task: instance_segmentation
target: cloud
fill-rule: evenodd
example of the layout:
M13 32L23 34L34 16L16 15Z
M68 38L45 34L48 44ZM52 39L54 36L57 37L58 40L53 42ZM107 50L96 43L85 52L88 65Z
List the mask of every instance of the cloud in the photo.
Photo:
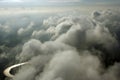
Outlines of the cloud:
M96 71L95 73L94 71L98 65L96 63L100 64L99 63L98 61L97 63L98 60L93 61L92 59L96 59L89 56L90 57L84 57L84 58L80 56L79 55L77 52L73 51L64 51L66 52L59 53L55 55L48 65L49 66L45 68L45 72L43 72L39 78L37 80L41 79L42 80L48 80L46 79L55 80L60 80L58 79L63 80L74 80L87 79L87 75L86 77L83 78L83 74L85 76L85 73L89 71L86 70L92 69L90 70L94 72L90 72L91 74L88 73L90 77L91 76L96 75ZM84 67L87 66L87 63L94 63L95 61L95 64L90 66L87 68ZM94 69L93 67L94 65Z
M10 29L9 25L1 25L0 23L0 26L1 30L7 33L10 33L11 31L11 27Z
M22 41L26 39L22 37L17 35L17 32L19 28L24 27L29 24L30 19L29 21L29 19L24 20L24 16L23 15L15 16L17 15L11 16L7 15L9 16L0 16L1 19L2 17L2 20L0 20L0 64L1 62L0 74L1 78L0 76L0 80L4 80L5 78L5 76L3 74L3 70L7 67L18 62L18 60L16 60L16 56L21 52L22 46L21 42L25 42L24 41ZM12 72L14 72L13 70Z
M32 38L39 39L43 42L50 40L51 37L54 33L42 30L38 31L34 31L32 34Z
M66 45L61 43L57 43L52 41L48 42L45 42L43 45L39 40L33 39L31 39L31 40L25 43L22 50L21 54L19 56L20 60L23 61L29 60L35 56L38 56L39 54L42 55L49 55L56 54L54 53L60 51L64 50L62 51L72 49L72 47Z
M20 60L24 60L23 58L27 58L25 60L40 53L37 52L40 52L41 45L40 47L41 43L41 42L37 40L32 39L32 40L24 44L23 49L20 56L22 58ZM29 56L28 57L28 55L29 55Z
M15 46L14 47L10 47L1 45L0 49L1 49L2 53L0 57L5 59L8 58L11 62L12 63L28 61L31 64L24 66L23 66L17 70L16 69L17 72L12 80L114 80L119 80L119 76L118 76L120 72L119 70L120 62L120 54L119 56L120 50L119 51L120 46L119 41L120 43L119 28L120 28L119 24L120 20L119 13L118 11L106 10L108 11L94 11L91 16L82 16L78 14L79 15L70 15L56 16L52 16L46 19L42 20L44 22L43 23L36 26L36 25L35 21L31 20L26 23L27 27L18 27L16 30L16 35L18 39L22 39L23 40L17 42L20 44L15 44ZM9 53L10 52L4 53L7 48L12 51ZM1 29L5 31L5 27L0 27ZM12 53L16 54L11 59ZM5 60L8 64L10 62L6 60Z
M25 28L20 28L18 31L18 35L27 35L27 33L28 33L32 30L34 29L32 29L34 25L34 22L30 22L30 24L24 29Z

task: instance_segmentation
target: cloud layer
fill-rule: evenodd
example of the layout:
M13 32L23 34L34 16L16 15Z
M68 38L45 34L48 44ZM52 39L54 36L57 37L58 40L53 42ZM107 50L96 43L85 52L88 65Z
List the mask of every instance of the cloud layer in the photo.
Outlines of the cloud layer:
M91 16L83 16L79 15L79 14L75 16L73 15L56 16L52 16L43 20L41 25L39 26L36 25L35 21L29 21L29 23L26 23L27 27L20 27L16 29L16 35L18 38L22 38L19 43L20 44L15 44L14 49L12 46L12 52L15 51L19 50L20 53L16 52L12 62L15 63L14 60L16 60L19 62L24 62L28 61L31 64L21 67L20 69L16 70L17 72L14 77L13 80L119 80L120 70L119 72L120 62L120 49L119 51L120 45L120 39L119 30L120 26L119 24L120 20L119 11L109 10L105 10L107 11L94 11ZM10 27L4 27L0 26L1 30L5 33L11 33L13 29L7 29ZM7 58L7 53L2 53L0 56L2 58ZM1 46L1 50L2 49L4 49L2 47L8 47L6 46Z

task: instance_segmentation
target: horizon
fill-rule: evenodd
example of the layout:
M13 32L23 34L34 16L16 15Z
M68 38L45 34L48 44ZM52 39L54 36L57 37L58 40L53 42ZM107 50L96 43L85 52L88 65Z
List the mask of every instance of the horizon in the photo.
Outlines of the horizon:
M102 6L108 6L106 5L111 6L119 6L120 4L120 0L113 0L115 1L111 0L59 0L61 1L57 0L43 0L45 1L39 0L28 0L30 1L26 0L22 1L24 0L0 0L0 7L34 7L45 6L43 7L48 6L52 6L52 7L56 6L54 7L59 6L93 6L97 5Z

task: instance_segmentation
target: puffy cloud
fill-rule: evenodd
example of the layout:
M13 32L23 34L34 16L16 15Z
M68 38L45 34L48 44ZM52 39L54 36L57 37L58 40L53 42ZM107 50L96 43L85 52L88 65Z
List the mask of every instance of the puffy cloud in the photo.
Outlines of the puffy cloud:
M56 26L58 23L55 21L60 18L56 16L54 17L50 17L47 19L43 20L43 26L48 27L52 26Z
M30 30L30 33L28 41L26 41L22 47L21 52L20 54L17 54L17 58L20 62L27 61L29 62L29 64L20 68L13 79L14 80L27 80L25 79L32 80L109 80L119 80L119 72L120 74L119 68L120 56L120 52L119 47L120 49L119 31L116 29L119 29L119 17L118 12L117 12L109 10L105 11L101 11L101 12L97 11L93 12L92 17L86 17L77 15L75 16L59 16L51 17L47 19L43 20L43 25L40 25L43 27L37 27L35 30L33 27L33 23L29 23L31 24L26 28L20 28L17 33L21 35L27 34ZM7 57L5 55L1 55L2 59Z
M32 29L34 25L34 22L30 22L30 24L24 29L25 28L20 28L18 31L18 35L24 35L28 33L30 31L34 29Z
M64 18L58 19L57 23L58 22L59 23L53 26L54 23L52 24L53 23L49 24L49 27L47 27L47 29L45 30L34 31L32 34L32 37L38 39L40 39L42 41L54 40L55 39L61 35L67 32L71 27L73 23L71 23L73 22L69 20L68 22L68 20L64 21L61 20ZM48 24L46 22L47 25L44 24L46 23L44 22L43 21L43 25L45 25L45 28ZM52 18L50 18L47 20L49 22L51 20L48 20ZM54 19L54 18L53 17L53 19Z
M11 30L10 26L6 25L1 25L0 23L0 29L5 32L8 33L12 32L11 31Z
M116 11L112 10L114 11L108 10L107 11L103 11L99 12L98 10L98 13L102 15L98 16L95 16L93 12L93 17L96 22L101 24L108 28L109 30L112 34L112 35L116 36L116 37L120 42L120 34L119 36L120 30L119 32L120 26L120 15L119 17L120 12L118 11Z
M90 56L88 58L87 56L83 58L83 56L79 56L79 54L77 52L73 51L67 51L60 53L56 54L45 69L41 75L37 80L49 80L47 79L52 80L60 80L58 79L63 80L78 80L82 79L85 80L85 79L89 79L90 76L91 78L92 79L96 74L97 76L96 68L98 67L99 61L96 59ZM93 63L91 66L87 67L87 66L90 62L90 64ZM88 77L86 76L89 75ZM85 67L86 65L86 69Z
M16 60L16 56L19 55L22 49L22 41L24 44L24 40L26 40L26 39L22 37L24 36L18 36L17 33L18 30L23 27L23 28L27 26L30 22L31 21L33 21L32 18L28 17L31 15L10 15L12 16L8 15L6 16L0 16L1 20L0 21L0 65L1 63L0 72L0 80L4 80L4 78L6 78L3 74L3 70L7 67L18 62L18 60ZM3 14L2 12L1 14ZM13 70L12 72L14 72Z
M38 31L34 31L32 34L32 38L40 39L42 42L50 40L50 39L53 34L50 32L42 30ZM50 30L50 29L49 28L49 30Z
M22 51L18 58L20 58L21 61L24 61L29 60L34 57L40 55L52 55L56 53L57 52L66 50L75 49L69 46L64 44L51 41L49 42L45 42L44 44L40 42L40 41L35 39L31 39L31 40L25 43L23 47Z
M41 42L37 40L33 39L24 44L23 49L20 55L21 59L19 60L24 60L25 57L25 60L30 58L31 57L36 56L34 55L40 54L39 51L40 53L41 46Z

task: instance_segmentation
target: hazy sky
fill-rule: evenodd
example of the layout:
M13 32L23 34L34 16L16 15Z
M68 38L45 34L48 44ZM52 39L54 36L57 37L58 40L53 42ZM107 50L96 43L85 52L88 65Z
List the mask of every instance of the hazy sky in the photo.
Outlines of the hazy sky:
M29 5L30 6L37 5L41 6L42 5L75 5L84 4L82 3L87 4L119 4L120 2L120 0L0 0L0 6L11 6L15 5L20 6L24 6Z

